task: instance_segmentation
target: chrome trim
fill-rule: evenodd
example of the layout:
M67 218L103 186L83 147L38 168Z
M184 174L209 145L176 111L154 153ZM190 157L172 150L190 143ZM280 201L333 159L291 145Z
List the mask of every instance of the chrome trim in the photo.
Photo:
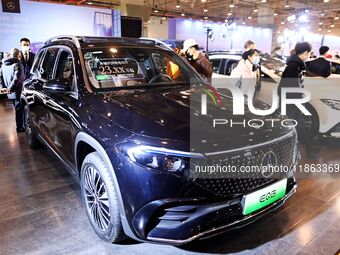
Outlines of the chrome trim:
M47 41L46 39L45 45L48 42L50 42L58 40L67 40L71 41L75 44L77 48L81 48L80 47L79 39L76 36L72 35L59 35L61 36L56 36L48 39Z
M187 239L183 240L168 239L164 238L148 237L147 240L155 242L160 242L177 245L181 245L190 242L203 236L211 233L221 231L226 228L230 227L239 223L241 223L253 218L255 218L260 215L270 211L270 210L274 208L280 203L285 203L285 202L289 197L295 193L297 188L297 184L295 184L292 189L286 196L272 204L268 207L254 214L245 217L241 219L219 227L208 230L193 236Z
M205 153L203 153L207 156L223 154L233 152L250 149L259 147L270 144L275 142L280 141L287 137L292 136L297 133L296 132L294 128L293 130L286 134L280 137L273 140L272 140L262 143L241 148L234 149L222 151L217 152Z

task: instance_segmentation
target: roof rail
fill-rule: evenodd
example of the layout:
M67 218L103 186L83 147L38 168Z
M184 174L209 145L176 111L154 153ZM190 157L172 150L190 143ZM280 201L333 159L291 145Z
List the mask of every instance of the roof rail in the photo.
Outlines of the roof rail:
M79 40L82 38L78 37L77 37L73 35L59 35L61 36L56 36L51 38L47 40L46 40L45 44L49 42L55 41L58 40L67 40L71 41L75 44L77 48L80 48L80 44Z

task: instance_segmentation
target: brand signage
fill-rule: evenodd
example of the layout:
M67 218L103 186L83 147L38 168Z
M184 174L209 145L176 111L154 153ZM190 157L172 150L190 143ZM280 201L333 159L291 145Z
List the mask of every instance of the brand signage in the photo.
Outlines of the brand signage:
M3 12L12 13L20 13L20 1L18 0L1 0L2 2L2 10Z

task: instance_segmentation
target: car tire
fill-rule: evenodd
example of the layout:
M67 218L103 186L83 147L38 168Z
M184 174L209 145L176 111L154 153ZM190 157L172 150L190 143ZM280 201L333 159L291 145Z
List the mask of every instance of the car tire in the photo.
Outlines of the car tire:
M113 178L106 163L97 152L92 152L86 156L82 164L81 171L81 190L83 202L85 206L88 218L93 229L98 236L105 241L113 243L117 243L125 239L126 236L123 230L120 214L120 210L118 200L118 194L114 184Z
M23 113L24 121L24 127L26 136L26 140L28 145L31 149L36 149L40 147L40 143L37 137L36 131L34 126L32 122L32 118L31 113L29 107L29 105L25 105L24 108L24 115Z

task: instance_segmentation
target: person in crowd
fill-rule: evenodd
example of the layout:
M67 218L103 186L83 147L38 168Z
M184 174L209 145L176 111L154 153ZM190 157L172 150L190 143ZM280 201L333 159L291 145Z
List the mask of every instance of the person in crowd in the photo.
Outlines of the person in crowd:
M283 55L283 51L281 47L275 47L275 48L272 55L273 58L283 61L285 61L285 59Z
M256 48L256 46L254 42L250 40L249 39L246 43L245 41L244 48L245 49L244 53L242 54L244 54L248 51ZM243 55L242 57L244 60L245 56Z
M247 51L243 54L243 57L239 62L236 68L232 70L230 77L232 78L236 78L237 80L237 86L241 88L245 95L248 95L248 97L254 97L256 89L257 81L257 73L260 62L260 60L259 51L256 49L252 49Z
M286 64L291 61L289 60L296 55L295 48L290 51L290 55L287 59Z
M319 49L320 57L310 62L308 67L308 71L313 74L317 76L320 76L326 78L330 76L331 74L331 65L330 61L326 60L326 55L327 57L330 48L326 46L323 46Z
M314 52L315 51L312 51L310 57L312 59L318 58L317 57Z
M246 51L248 51L256 48L256 46L254 42L250 40L248 40L244 45L245 52Z
M247 52L251 50L256 49L256 45L253 41L249 40L246 43L245 41L244 47L245 51L242 55L242 59L247 59L248 55ZM259 62L258 64L256 74L257 79L256 82L256 91L260 91L261 89L261 67Z
M281 96L281 88L299 88L303 87L303 81L306 71L306 67L305 62L309 59L312 50L312 46L307 42L303 42L301 43L297 43L295 47L295 55L291 56L289 60L287 61L287 65L283 73L279 86L278 94ZM296 120L298 124L296 128L300 141L305 142L310 142L310 139L305 135L304 130L304 124L301 111L297 107L293 105L287 105L287 116L292 119ZM289 93L286 98L292 99L297 98L301 98L303 94L297 93Z
M3 64L0 70L0 88L2 93L7 93L7 97L11 100L15 108L16 116L16 127L17 132L24 132L23 123L23 110L20 104L20 97L22 89L24 78L24 70L22 65L19 59L20 55L20 50L15 48L10 50L8 58L3 59Z
M188 39L184 41L183 46L183 51L185 54L186 58L194 69L200 74L205 77L209 81L211 81L212 75L212 66L210 62L206 56L201 52L199 50L199 46L197 42L193 39Z
M30 70L33 64L35 56L35 54L30 51L30 40L27 38L23 38L20 40L21 54L21 62L24 68L24 75L25 79L27 78L30 72Z

